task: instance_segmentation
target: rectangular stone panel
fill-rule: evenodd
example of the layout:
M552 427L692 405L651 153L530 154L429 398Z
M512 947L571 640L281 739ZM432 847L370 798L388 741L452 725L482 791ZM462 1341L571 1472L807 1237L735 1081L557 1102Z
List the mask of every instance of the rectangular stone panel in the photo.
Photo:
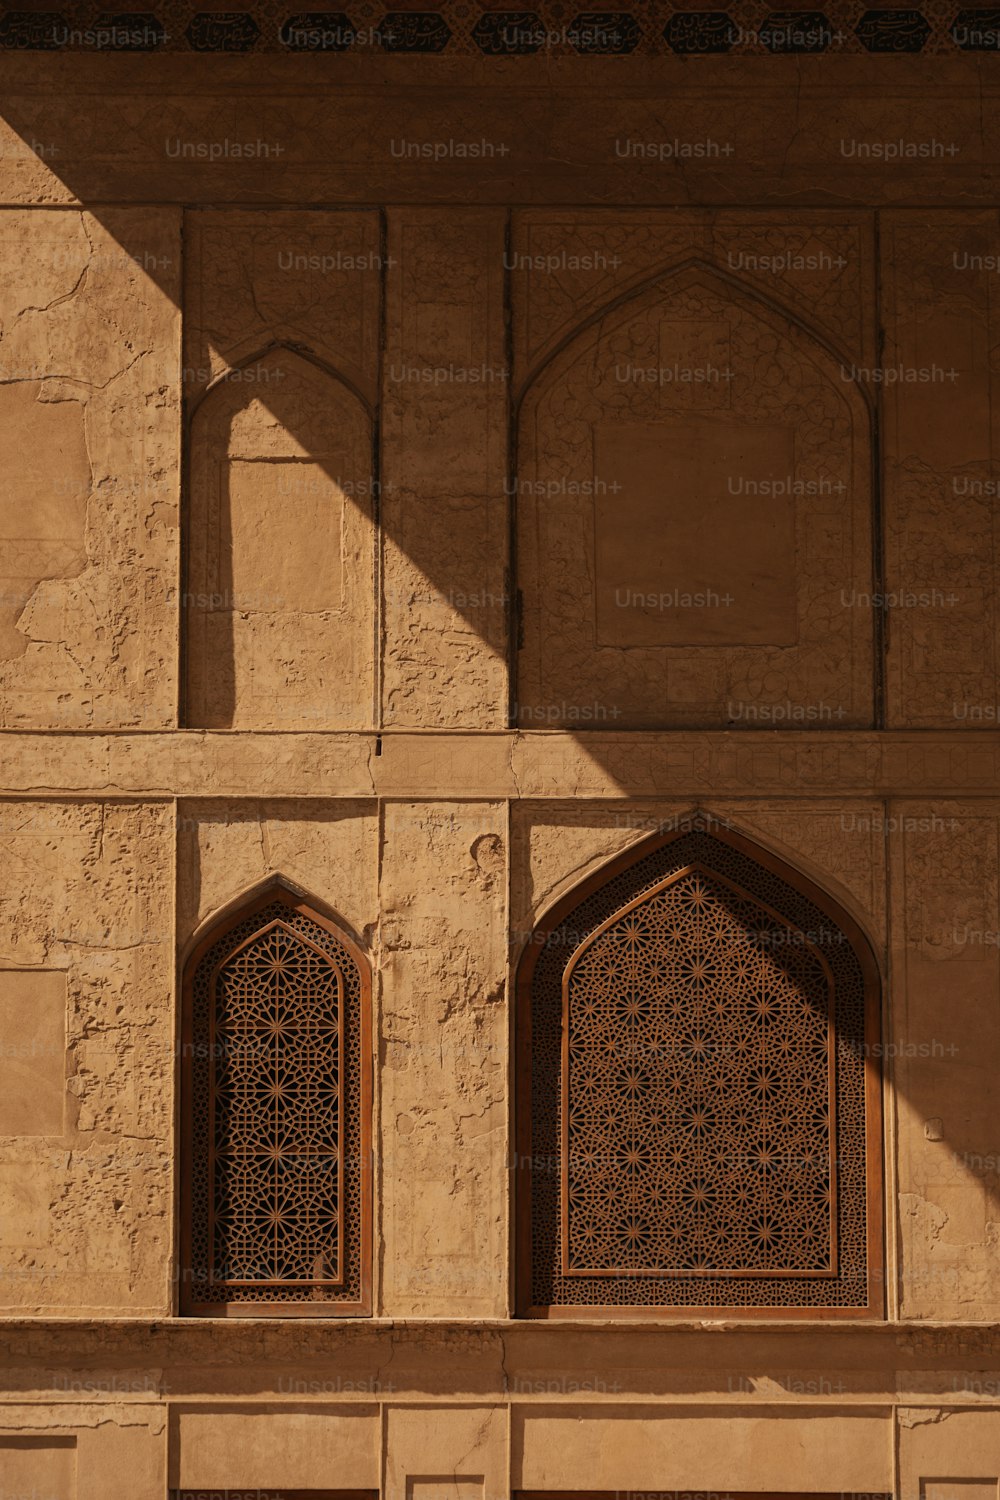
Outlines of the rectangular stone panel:
M507 1456L509 1436L507 1414L503 1408L436 1405L410 1408L390 1406L386 1412L384 1500L497 1500L508 1493L508 1469Z
M0 860L6 876L0 911L0 990L0 1075L21 1072L15 1088L0 1078L0 1110L8 1113L0 1173L0 1304L7 1316L84 1316L104 1310L162 1315L169 1310L171 1286L173 1103L174 1044L170 998L174 972L173 879L174 819L163 804L42 799L7 806L0 821Z
M596 428L594 473L604 482L595 498L597 644L628 646L794 644L797 638L797 596L795 572L795 502L790 481L794 468L794 437L790 428L691 417L676 423L603 423Z
M997 1500L999 1487L997 1477L986 1479L963 1478L955 1479L926 1479L921 1481L920 1500Z
M176 721L177 611L170 592L176 576L178 538L180 217L176 209L105 207L97 214L49 210L0 212L0 321L5 329L0 364L0 450L4 455L4 482L0 490L0 725L34 728L165 727Z
M379 1482L378 1438L379 1424L377 1409L367 1405L350 1410L325 1408L307 1410L182 1410L175 1414L171 1448L171 1482L180 1490L237 1491L272 1487L287 1496L284 1485L322 1497L334 1490L373 1489Z
M381 528L383 552L384 659L382 666L382 722L391 726L475 728L504 726L507 712L508 504L505 492L509 387L504 302L504 214L453 208L393 208L387 214L386 336L382 386Z
M0 1135L38 1136L62 1134L66 1091L66 976L65 972L0 970Z
M885 461L887 672L887 722L890 727L996 728L1000 718L996 685L1000 620L997 609L1000 481L995 475L1000 444L995 350L998 338L996 276L1000 246L995 212L942 210L917 217L907 211L882 215L884 353L880 375Z
M342 599L344 494L336 480L337 460L257 462L232 458L223 470L223 483L228 490L228 503L222 505L223 547L231 557L232 607L241 608L240 599L248 600L247 608L314 611L337 608ZM273 598L254 603L261 579L265 577Z
M0 410L0 450L20 461L8 471L8 479L0 491L0 569L0 657L22 656L27 646L26 635L17 629L21 613L42 581L79 574L86 562L84 535L90 471L85 441L83 404L70 401L44 401L41 384L27 383L6 388Z
M898 1495L911 1500L996 1500L1000 1492L1000 1413L996 1410L951 1410L934 1406L904 1407L897 1411L899 1459Z
M484 1475L441 1474L434 1476L412 1476L407 1479L406 1500L483 1500ZM969 1500L978 1500L977 1496Z
M966 803L898 800L888 804L887 830L891 864L893 971L900 979L892 990L887 1017L887 1046L896 1094L899 1213L899 1310L903 1319L965 1321L973 1307L977 1318L990 1321L1000 1315L1000 1251L992 1229L1000 1196L994 1081L1000 1061L1000 1021L995 1004L1000 962L1000 893L997 882L1000 807L995 800Z
M68 1436L0 1436L0 1500L77 1500L77 1455L75 1438Z
M677 1489L696 1493L738 1491L752 1475L755 1490L774 1493L829 1492L832 1485L845 1494L883 1495L892 1489L892 1424L887 1412L782 1414L778 1442L773 1415L743 1411L713 1412L644 1407L587 1409L569 1406L558 1409L514 1410L512 1438L512 1483L515 1488L594 1491L598 1489L655 1491L660 1496Z
M506 817L501 804L452 802L385 804L381 852L381 992L380 1038L382 1191L384 1236L380 1313L392 1317L502 1317L506 1315L508 1166L506 1150L507 1018L505 1003L506 943L505 939Z
M47 1244L52 1232L52 1205L59 1193L58 1173L52 1166L50 1158L39 1161L0 1161L0 1248L6 1251L40 1252ZM23 1285L19 1285L17 1278L12 1278L17 1291L23 1294ZM17 1260L13 1255L6 1259Z

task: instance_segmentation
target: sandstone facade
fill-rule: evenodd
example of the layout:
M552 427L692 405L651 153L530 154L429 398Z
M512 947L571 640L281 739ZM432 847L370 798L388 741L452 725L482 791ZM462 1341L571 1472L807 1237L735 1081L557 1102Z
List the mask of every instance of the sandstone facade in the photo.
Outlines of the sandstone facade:
M378 1492L390 1500L498 1500L512 1491L900 1495L909 1500L985 1500L1000 1487L1000 1014L997 486L993 449L1000 159L991 59L743 59L67 58L28 54L3 59L0 576L0 1132L0 1498L162 1500L169 1492ZM875 1318L696 1316L514 1317L515 972L541 917L618 855L702 810L826 893L869 944L881 982L881 1267ZM277 877L336 915L372 968L371 1317L208 1319L181 1316L181 972L212 924ZM622 148L679 141L720 147L696 156ZM211 144L250 141L261 149L211 157Z

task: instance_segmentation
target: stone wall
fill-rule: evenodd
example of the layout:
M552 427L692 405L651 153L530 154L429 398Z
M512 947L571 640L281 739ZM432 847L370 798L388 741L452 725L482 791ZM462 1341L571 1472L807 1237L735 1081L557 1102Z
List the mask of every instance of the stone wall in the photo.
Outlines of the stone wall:
M724 71L638 57L610 82L589 63L362 60L331 76L336 58L232 60L7 58L0 184L0 429L4 433L0 658L0 1341L4 1345L0 1496L161 1500L170 1488L382 1489L388 1500L495 1500L510 1489L843 1493L984 1500L1000 1486L1000 1246L997 598L992 402L998 167L992 73L974 60L734 60ZM884 977L886 1323L520 1323L511 1318L512 976L535 923L553 902L631 844L699 806L727 820L829 892L868 935ZM358 938L374 968L374 1318L362 1321L210 1322L177 1318L177 988L180 965L215 917L276 874L316 896ZM712 139L730 156L622 155L615 143ZM842 150L902 139L956 144L956 154L901 159ZM172 146L253 138L282 151L210 161ZM395 142L490 141L503 154L400 155Z

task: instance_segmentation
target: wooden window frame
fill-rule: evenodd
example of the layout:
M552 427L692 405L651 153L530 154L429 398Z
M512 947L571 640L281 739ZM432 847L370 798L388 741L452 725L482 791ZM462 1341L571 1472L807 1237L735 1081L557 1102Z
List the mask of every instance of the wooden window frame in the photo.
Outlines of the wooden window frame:
M517 966L514 1015L514 1159L512 1177L514 1200L513 1305L518 1318L554 1320L757 1321L868 1321L885 1319L883 1118L881 1053L882 1031L882 981L868 935L835 898L784 859L710 815L698 813L680 821L670 832L650 834L611 859L563 895L539 917ZM690 833L702 830L782 880L815 905L848 940L860 964L864 987L865 1198L867 1221L867 1306L576 1304L537 1304L532 1300L533 1232L531 1204L532 1121L531 1114L532 1024L532 981L548 936L583 902L619 874Z
M372 1104L373 1098L371 988L371 966L367 954L328 908L281 880L274 880L241 902L232 904L204 930L183 965L180 1040L180 1123L179 1132L180 1276L179 1312L182 1316L218 1318L330 1318L370 1317L372 1313L373 1172L372 1165ZM191 1269L193 1261L193 1168L194 1155L192 1054L194 1045L193 1022L193 983L203 956L227 933L277 901L321 926L344 948L357 969L359 981L360 1022L359 1051L360 1064L359 1145L360 1204L358 1298L344 1301L314 1301L194 1302ZM341 1040L341 1070L346 1066L346 1048ZM341 1279L346 1267L341 1259Z

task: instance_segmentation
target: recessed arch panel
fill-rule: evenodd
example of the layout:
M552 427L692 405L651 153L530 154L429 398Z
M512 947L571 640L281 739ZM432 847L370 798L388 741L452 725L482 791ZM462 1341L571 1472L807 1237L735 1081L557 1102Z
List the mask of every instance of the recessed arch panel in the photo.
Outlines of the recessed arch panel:
M789 727L868 725L874 714L871 414L849 362L795 314L727 272L696 259L666 270L585 319L532 373L519 405L515 480L518 579L522 600L515 717L520 726L583 729L692 726Z
M185 587L182 596L186 667L185 716L189 725L217 728L278 729L365 728L373 714L374 496L372 414L355 387L302 352L277 344L219 380L200 401L192 417L188 477Z
M643 840L565 896L540 923L520 964L517 1007L517 1303L522 1315L559 1317L611 1313L872 1317L883 1307L879 983L873 955L857 924L830 897L770 852L710 819L697 816L669 836Z

